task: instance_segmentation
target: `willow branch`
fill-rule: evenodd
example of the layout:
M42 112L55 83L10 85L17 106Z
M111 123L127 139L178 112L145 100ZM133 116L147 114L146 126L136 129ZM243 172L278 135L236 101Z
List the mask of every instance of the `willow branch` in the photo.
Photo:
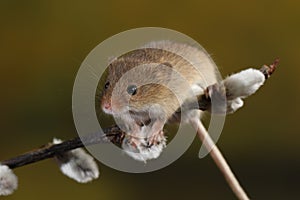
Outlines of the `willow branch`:
M6 165L12 169L40 161L46 159L51 158L62 153L67 152L71 150L85 146L107 142L111 142L115 144L120 145L125 135L125 133L117 126L107 128L103 129L105 136L104 138L102 134L92 134L88 135L83 138L77 137L73 139L67 140L59 144L55 144L49 143L31 151L15 157L0 162L2 165ZM217 87L208 87L203 95L199 95L197 98L198 100L198 104L197 108L204 111L210 109L211 103L211 99L209 95L209 91L214 89ZM277 65L278 65L279 59L276 59L273 64L269 65L264 65L260 70L264 75L267 80L275 70ZM194 105L193 102L191 105L185 104L192 109ZM214 92L220 92L219 90Z
M124 138L125 134L119 127L113 126L103 130L105 137L101 134L91 134L81 138L80 137L76 137L58 144L49 143L39 148L15 157L10 159L5 160L1 162L2 165L6 165L11 169L19 167L40 161L46 159L51 158L62 153L67 152L74 149L90 145L102 143L107 142L111 142L115 144L120 144Z

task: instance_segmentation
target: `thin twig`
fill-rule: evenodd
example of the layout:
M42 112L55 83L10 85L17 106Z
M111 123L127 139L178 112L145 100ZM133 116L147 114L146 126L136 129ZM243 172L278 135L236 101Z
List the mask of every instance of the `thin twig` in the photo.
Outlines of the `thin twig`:
M232 171L229 166L221 152L215 144L209 135L207 131L199 119L195 119L190 121L193 127L197 130L197 134L200 139L205 147L206 147L206 149L210 150L209 153L212 158L222 173L230 187L236 196L241 200L247 200L249 199L246 193L239 183L237 179Z
M67 140L59 144L55 144L51 143L44 145L41 148L35 149L31 151L13 158L5 160L1 162L2 165L6 165L12 169L40 161L46 159L54 157L56 155L78 148L90 145L102 143L107 142L111 142L116 144L120 144L125 134L118 126L114 126L109 128L103 129L105 136L104 138L102 134L91 134L81 138L77 137L73 138L74 139Z
M121 144L125 134L121 129L115 126L104 129L103 131L107 138L100 137L100 134L94 134L88 135L84 138L77 137L63 142L59 144L54 144L50 143L39 148L18 156L1 162L2 165L6 165L12 168L20 167L25 165L43 160L49 158L51 158L60 153L66 152L76 148L83 147L85 145L97 144L98 143L110 141L116 144ZM209 95L209 89L214 89L218 87L208 87L203 95L199 95L197 98L198 100L198 104L196 108L204 111L210 109L211 103L211 99ZM277 65L278 65L279 59L277 59L269 66L265 65L259 70L264 74L266 79L270 77L275 70ZM191 105L185 104L186 107L191 109L194 108L195 103L191 102ZM214 91L213 90L214 94L221 91ZM221 97L224 94L220 94Z
M40 148L36 149L24 154L17 156L13 158L2 161L0 164L6 165L12 169L23 166L28 164L37 162L71 150L85 146L90 145L106 142L111 142L115 144L121 144L124 138L125 134L119 127L114 126L102 130L105 135L104 137L103 134L91 134L86 136L82 138L77 137L63 142L59 144L54 144L50 143L45 145ZM200 120L192 121L190 122L196 130L199 137L207 149L210 150L210 154L216 164L223 174L228 183L238 198L242 200L249 199L237 180L234 175L226 161L219 150L210 137ZM198 105L194 108L195 104L192 102L185 103L186 108L194 109L196 108L204 111L210 109L211 103L211 99L209 95L210 91L208 90L214 90L219 87L208 87L203 95L200 95L197 97L198 101ZM260 70L264 75L267 80L275 70L280 59L276 59L273 64L268 66L264 65ZM219 91L213 91L214 93L219 92L222 98L224 90Z

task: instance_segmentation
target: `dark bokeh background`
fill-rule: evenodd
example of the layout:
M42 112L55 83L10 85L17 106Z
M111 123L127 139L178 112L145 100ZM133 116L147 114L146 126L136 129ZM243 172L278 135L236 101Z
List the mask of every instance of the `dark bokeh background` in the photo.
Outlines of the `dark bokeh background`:
M8 158L46 143L54 137L65 139L77 136L72 119L71 100L73 83L78 69L85 56L98 44L110 36L125 30L138 27L153 26L170 28L189 35L205 47L214 59L223 75L251 66L259 66L272 62L275 57L281 57L280 68L259 92L247 100L245 107L227 118L223 133L218 143L242 184L253 199L300 199L300 133L298 123L300 111L299 103L300 97L299 91L300 87L298 80L300 69L299 55L300 51L300 2L291 0L245 1L136 1L25 1L3 0L0 4L0 58L1 62L0 85L1 96L0 115L1 136L0 141L0 160ZM156 172L144 174L130 174L116 171L107 167L100 163L101 175L99 179L86 185L76 183L61 174L53 161L48 160L14 170L20 179L19 189L6 199L91 199L181 199L185 198L214 199L234 199L234 196L209 156L201 160L196 157L201 144L196 140L184 155L170 166Z

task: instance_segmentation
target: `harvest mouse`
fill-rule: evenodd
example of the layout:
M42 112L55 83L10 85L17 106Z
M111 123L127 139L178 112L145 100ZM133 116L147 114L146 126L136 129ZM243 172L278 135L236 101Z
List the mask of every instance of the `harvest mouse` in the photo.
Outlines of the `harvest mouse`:
M203 49L187 44L169 41L156 41L146 44L139 48L114 59L108 66L108 75L103 90L101 100L101 107L104 112L114 116L120 126L125 129L128 137L123 141L122 147L125 152L137 160L144 161L151 159L157 158L166 144L166 140L163 131L164 126L185 101L203 93L206 87L218 82L220 78L213 61ZM202 110L191 110L187 115L181 116L182 121L188 121L191 117L196 118L200 118Z
M179 122L178 114L182 122L186 122L193 126L206 149L209 151L213 159L221 170L230 186L239 199L249 199L247 195L241 187L224 158L200 120L203 111L193 105L189 106L191 102L198 98L209 99L210 105L209 109L212 113L221 111L221 114L232 113L243 106L243 99L255 93L258 89L274 71L278 63L278 58L269 66L265 65L259 70L251 68L242 71L231 75L222 81L214 63L203 49L187 44L168 41L155 41L147 44L137 49L131 51L113 60L108 67L108 76L103 91L101 101L101 106L103 111L108 114L113 115L119 127L124 130L127 136L122 142L122 147L127 154L138 161L145 161L157 158L161 153L166 144L166 140L163 130L164 125L168 122ZM196 101L196 103L203 103L204 101ZM212 103L216 100L217 104Z

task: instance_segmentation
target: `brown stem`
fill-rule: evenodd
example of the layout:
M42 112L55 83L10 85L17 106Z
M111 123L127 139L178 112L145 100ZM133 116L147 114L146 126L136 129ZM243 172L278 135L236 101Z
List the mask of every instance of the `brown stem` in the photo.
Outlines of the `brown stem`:
M2 161L1 164L9 166L10 168L14 168L19 167L53 157L57 154L65 152L81 147L85 145L90 145L110 141L116 144L121 144L122 140L124 137L125 133L115 126L108 128L104 129L103 131L106 136L105 138L101 137L100 138L100 134L93 134L89 135L84 138L77 137L73 139L68 140L56 145L50 143L39 148L29 152L7 160ZM218 92L220 97L224 96L223 91L218 91L215 87L209 86L204 94L198 96L198 103L195 108L195 103L189 102L186 103L182 106L187 106L186 109L191 109L196 108L204 111L210 109L211 103L211 99L209 95L209 90L213 90L213 94L218 95ZM259 70L264 74L267 80L275 70L277 65L278 65L279 59L277 59L269 66L265 65Z
M73 139L67 140L59 144L55 144L51 143L44 145L40 148L31 151L13 158L5 160L1 162L2 165L6 165L12 169L40 161L46 159L51 158L58 154L59 154L78 148L82 147L86 145L91 145L110 141L116 144L120 144L124 137L125 133L116 126L115 126L104 129L103 131L106 137L100 134L91 134L81 138L77 137Z
M203 125L199 119L195 119L190 121L193 127L197 130L197 134L203 144L209 152L210 155L222 173L230 187L239 200L247 200L249 199L246 193L239 183L237 179L232 171L229 166L221 152L215 144L211 138Z
M1 162L2 165L6 165L11 168L15 168L23 166L32 163L40 161L71 150L82 147L86 145L91 145L109 141L117 144L121 144L125 134L118 126L112 126L114 127L107 128L103 130L105 137L101 134L94 134L88 135L82 138L77 137L63 142L59 144L54 144L50 143L39 148L29 152ZM223 174L228 183L238 198L243 200L245 199L249 199L243 189L240 185L220 151L214 143L205 129L199 119L195 121L191 121L192 124L197 131L199 137L208 150L211 150L210 153L211 156ZM209 90L213 90L213 94L214 93L220 92L220 97L224 97L224 90L218 91L217 90L218 87L213 87L209 86L204 94L197 97L198 101L198 106L197 104L195 108L195 103L189 102L184 104L185 108L192 109L199 109L204 111L210 109L211 103L210 94ZM275 70L280 59L276 59L270 66L265 65L259 70L264 74L266 79L270 77Z

